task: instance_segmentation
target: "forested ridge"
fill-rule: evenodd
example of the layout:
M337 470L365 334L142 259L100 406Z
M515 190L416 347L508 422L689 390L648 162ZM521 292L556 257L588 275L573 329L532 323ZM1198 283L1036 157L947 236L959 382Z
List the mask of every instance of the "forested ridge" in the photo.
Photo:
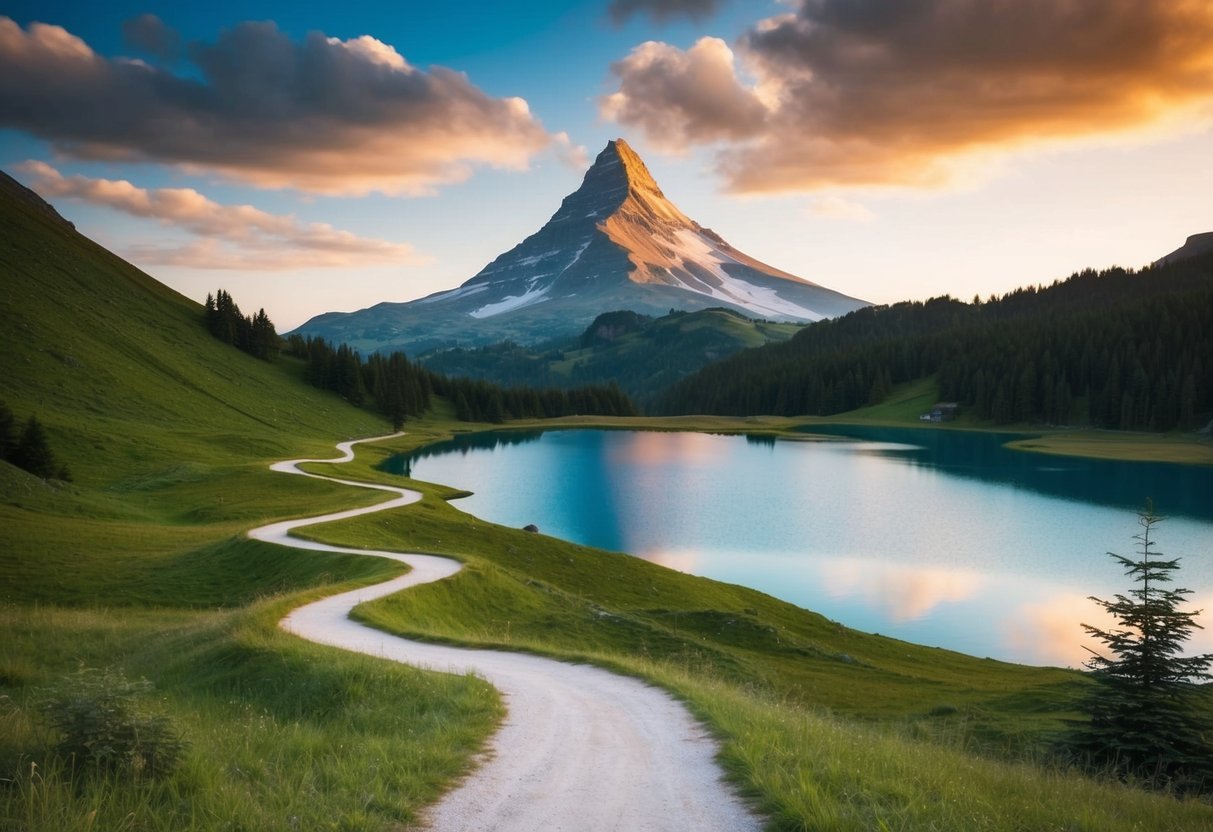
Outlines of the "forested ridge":
M373 406L386 416L398 430L408 418L420 417L430 407L432 394L447 398L454 404L457 420L499 423L507 419L548 418L577 415L633 416L637 413L634 403L614 383L566 389L540 389L528 386L504 386L479 379L453 378L428 370L399 351L386 355L375 353L364 359L358 351L345 344L334 345L325 339L294 334L283 340L262 308L255 316L244 316L229 293L222 289L206 297L205 324L213 336L263 360L274 361L280 353L304 361L304 379L314 387L334 392L356 406Z
M957 402L977 418L1001 424L1020 422L1142 430L1164 430L1200 427L1213 415L1213 254L1137 271L1114 268L1098 272L1089 269L1046 287L1030 287L969 304L949 297L863 309L840 318L809 325L788 342L745 351L704 369L674 385L658 403L662 413L830 415L881 402L896 384L935 377L941 400Z
M790 338L799 325L754 320L727 308L713 308L691 312L673 310L658 319L626 309L601 313L579 337L530 346L509 342L468 349L448 349L420 356L419 360L428 368L443 375L482 378L499 384L562 388L616 384L642 407L648 405L673 383L707 365L749 347Z

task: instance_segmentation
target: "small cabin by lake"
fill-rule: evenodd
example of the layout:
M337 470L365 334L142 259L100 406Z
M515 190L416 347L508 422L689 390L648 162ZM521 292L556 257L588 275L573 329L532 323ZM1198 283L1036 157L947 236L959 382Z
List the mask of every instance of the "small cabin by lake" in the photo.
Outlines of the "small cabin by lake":
M920 415L920 421L935 422L935 423L951 421L955 419L959 411L959 407L958 403L952 402L943 402L934 404L930 411Z

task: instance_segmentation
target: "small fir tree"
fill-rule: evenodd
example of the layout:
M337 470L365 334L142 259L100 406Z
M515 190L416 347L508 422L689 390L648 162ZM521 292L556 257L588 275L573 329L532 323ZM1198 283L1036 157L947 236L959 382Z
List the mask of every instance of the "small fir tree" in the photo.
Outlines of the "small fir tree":
M47 479L55 477L59 469L49 445L45 432L37 418L31 415L9 459L13 464L43 479Z
M1112 601L1090 597L1118 623L1109 629L1083 624L1083 629L1106 647L1110 657L1087 647L1093 655L1087 663L1097 681L1085 708L1091 720L1072 736L1072 749L1095 767L1114 770L1119 776L1137 778L1157 787L1200 788L1213 769L1213 752L1204 734L1210 728L1192 707L1189 699L1196 682L1209 680L1213 654L1182 656L1183 645L1200 625L1194 620L1200 611L1182 611L1179 607L1191 590L1171 587L1173 573L1179 569L1179 559L1166 559L1155 550L1154 529L1164 519L1157 515L1150 500L1139 516L1136 559L1110 553L1137 586L1126 595L1117 594Z

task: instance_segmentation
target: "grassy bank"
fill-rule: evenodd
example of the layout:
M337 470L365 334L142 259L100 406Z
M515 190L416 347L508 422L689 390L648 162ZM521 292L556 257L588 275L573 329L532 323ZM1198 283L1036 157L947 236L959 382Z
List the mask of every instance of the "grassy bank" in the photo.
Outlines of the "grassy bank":
M192 455L188 446L167 442L157 448L164 466L141 482L137 463L112 466L112 480L84 484L47 483L0 463L0 597L0 830L61 830L386 829L409 823L462 773L502 715L497 694L479 680L423 672L308 644L280 632L275 624L287 610L310 598L393 576L400 567L374 558L290 551L244 538L246 528L267 519L364 504L376 496L268 471L269 459L240 460L218 453L208 461ZM140 703L169 717L189 745L181 766L170 778L150 779L115 775L72 778L50 749L55 740L39 711L51 692L83 667L113 670L155 684ZM324 456L323 444L300 437L298 445Z

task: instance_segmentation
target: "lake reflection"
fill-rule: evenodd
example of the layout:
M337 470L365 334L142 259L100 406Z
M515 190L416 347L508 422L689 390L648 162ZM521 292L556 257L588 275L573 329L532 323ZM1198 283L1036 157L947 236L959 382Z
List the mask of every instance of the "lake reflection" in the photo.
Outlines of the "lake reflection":
M1194 607L1213 608L1213 468L1080 460L1007 451L1000 446L1009 436L933 430L865 431L862 441L782 442L700 434L616 431L564 431L467 437L391 461L392 471L476 492L457 504L475 515L516 528L534 522L543 532L597 547L628 552L679 570L753 587L860 629L979 655L1031 663L1080 664L1086 656L1080 622L1097 623L1099 611L1086 596L1106 597L1129 588L1107 551L1131 555L1137 508L1149 495L1169 518L1157 532L1162 554L1183 557L1179 583L1196 591ZM1213 636L1200 632L1194 649L1213 650Z

